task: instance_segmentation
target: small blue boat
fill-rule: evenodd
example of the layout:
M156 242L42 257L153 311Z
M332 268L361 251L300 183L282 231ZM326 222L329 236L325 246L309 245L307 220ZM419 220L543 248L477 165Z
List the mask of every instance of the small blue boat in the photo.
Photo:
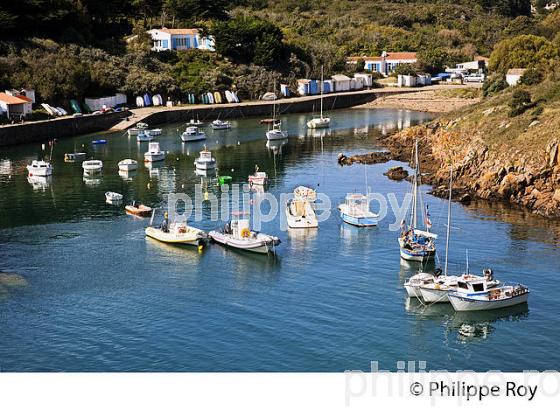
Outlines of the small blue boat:
M108 142L104 139L100 139L98 140L94 140L93 139L92 144L97 145L105 144Z
M344 204L339 205L338 210L339 208L340 215L343 221L348 224L360 227L370 227L378 225L378 215L370 211L368 198L366 195L358 194L347 194L346 199Z

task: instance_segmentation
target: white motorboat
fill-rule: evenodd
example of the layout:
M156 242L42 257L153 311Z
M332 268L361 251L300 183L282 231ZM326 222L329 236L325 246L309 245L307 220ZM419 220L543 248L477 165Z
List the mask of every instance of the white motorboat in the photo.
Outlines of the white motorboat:
M431 283L420 285L419 290L421 298L427 303L449 303L448 293L456 290L459 281L469 282L474 281L484 281L487 288L497 287L500 283L500 281L494 279L491 270L487 269L484 272L484 276L480 276L467 273L460 276L448 275L442 275L435 279L433 283Z
M423 272L419 272L408 279L404 283L404 287L406 290L409 298L421 298L420 287L434 282L439 274L441 274L441 270L439 270L434 273Z
M50 162L45 161L41 160L33 160L31 164L27 165L28 175L31 176L35 176L44 177L52 175L53 168Z
M529 294L529 289L523 285L503 285L490 288L485 280L483 279L478 281L458 281L456 290L448 294L449 300L456 311L478 311L491 310L509 307L525 303L527 303Z
M144 129L144 130L148 128L149 126L148 124L143 122L140 122L136 124L136 127L140 129Z
M323 117L323 90L324 86L323 75L323 65L321 68L320 103L320 117L316 118L313 118L307 122L307 127L311 129L317 129L326 128L330 127L330 121L331 123L330 117Z
M85 159L87 155L85 152L76 152L72 153L65 153L64 156L64 161L67 162L76 162L85 160Z
M234 219L225 225L221 231L210 231L208 234L213 240L223 245L238 249L263 254L274 252L276 246L280 244L280 238L258 232L251 231L249 220L244 213L236 212L233 214Z
M218 120L214 120L211 124L212 129L215 130L226 130L231 128L231 123L228 121L224 121L217 119Z
M259 171L259 170L258 166L255 166L255 173L251 175L250 176L249 174L248 181L251 185L265 185L268 181L268 176L266 172Z
M198 127L194 126L190 126L186 128L185 132L182 133L181 138L182 142L187 142L198 141L206 139L206 135L204 131L201 131Z
M117 203L122 201L123 199L123 195L119 193L110 191L109 191L105 193L106 201L109 203Z
M150 129L147 131L150 135L155 136L160 136L162 133L162 129L160 128L153 128L155 129Z
M338 206L341 218L346 223L360 227L367 227L376 226L378 222L378 215L369 210L369 200L367 195L350 193L346 195L345 203Z
M165 152L161 150L158 142L150 142L148 151L144 153L144 162L156 162L165 160Z
M204 122L200 121L198 117L198 115L196 121L193 117L188 123L188 125L191 126L200 127L204 125Z
M89 161L84 161L82 164L82 169L83 167L84 174L90 174L97 173L101 172L103 168L103 164L101 160L87 160Z
M159 228L153 226L153 221L155 214L155 210L153 210L150 225L145 230L146 236L164 243L175 245L193 245L201 248L204 246L207 236L205 232L197 228L190 226L186 223L182 222L173 222L169 223L166 212L165 218Z
M314 211L309 201L301 198L295 198L288 201L286 211L287 224L289 228L297 229L298 228L318 228L318 222Z
M317 200L317 194L315 190L311 188L304 186L297 186L299 187L295 188L293 192L296 199L303 199L313 203Z
M288 138L288 132L284 130L282 130L281 122L280 120L276 120L272 126L266 133L267 140L283 140Z
M137 141L140 142L149 142L153 140L154 138L154 136L150 133L152 132L141 130L137 135Z
M52 181L52 176L40 176L32 175L34 176L29 175L27 178L28 183L32 186L33 190L37 190L46 191L46 190L50 185Z
M435 242L438 236L430 232L431 224L428 208L422 207L422 196L419 192L420 178L420 174L418 154L418 141L415 142L414 156L415 168L412 189L413 196L410 225L407 227L404 220L402 222L402 228L400 237L398 239L400 250L400 257L406 260L421 262L435 259L436 247ZM424 229L418 229L418 208L422 209L422 218L424 225Z
M203 170L207 170L214 169L216 166L216 161L213 157L211 151L208 151L205 146L204 150L200 151L200 154L198 158L194 162L196 169Z
M131 136L137 136L140 132L145 131L147 130L148 126L148 124L141 122L139 122L133 127L127 130L128 135Z
M132 171L137 170L138 166L138 162L136 160L132 159L125 159L118 162L118 167L119 171L128 172Z

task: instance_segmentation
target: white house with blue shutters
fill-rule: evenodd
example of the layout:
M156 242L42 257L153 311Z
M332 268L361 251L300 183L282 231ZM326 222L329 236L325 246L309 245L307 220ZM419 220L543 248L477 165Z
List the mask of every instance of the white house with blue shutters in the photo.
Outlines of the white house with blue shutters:
M386 76L391 74L400 64L415 64L417 61L417 54L414 52L388 52L384 51L380 56L352 56L347 59L347 64L357 64L361 59L364 63L364 69L373 72L377 72Z
M153 29L148 31L152 38L153 44L152 50L157 51L173 50L178 51L193 49L197 49L214 51L214 41L211 36L203 37L198 29L172 29L162 28L160 29Z

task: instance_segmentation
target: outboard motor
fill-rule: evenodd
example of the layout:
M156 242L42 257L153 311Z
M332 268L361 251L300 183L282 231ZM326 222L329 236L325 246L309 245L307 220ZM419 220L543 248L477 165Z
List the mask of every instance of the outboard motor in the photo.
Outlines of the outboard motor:
M493 279L493 273L492 269L486 268L488 269L484 269L483 272L484 276L487 281L492 281Z

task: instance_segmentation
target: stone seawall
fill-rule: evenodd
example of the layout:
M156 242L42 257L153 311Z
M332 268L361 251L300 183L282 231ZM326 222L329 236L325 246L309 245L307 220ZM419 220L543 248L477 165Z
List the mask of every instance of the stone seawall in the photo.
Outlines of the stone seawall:
M0 127L0 146L4 146L47 141L56 138L70 137L76 135L107 130L122 121L128 114L127 112L117 112L99 115L88 115L80 117L70 117L20 124L8 125Z
M176 122L185 122L198 116L202 120L253 117L257 116L271 117L274 103L270 101L251 101L236 104L202 105L167 107L149 107L133 109L128 112L113 113L100 115L88 115L76 118L72 117L10 125L0 127L0 146L12 145L47 141L56 138L60 138L101 131L123 131L141 121L153 125ZM400 93L413 92L417 90L390 90L377 89L324 95L324 110L340 109L365 104L372 101L382 95L390 93ZM319 111L320 96L306 96L277 100L277 110L278 114L291 113L315 112ZM133 115L128 122L124 120L126 116Z

